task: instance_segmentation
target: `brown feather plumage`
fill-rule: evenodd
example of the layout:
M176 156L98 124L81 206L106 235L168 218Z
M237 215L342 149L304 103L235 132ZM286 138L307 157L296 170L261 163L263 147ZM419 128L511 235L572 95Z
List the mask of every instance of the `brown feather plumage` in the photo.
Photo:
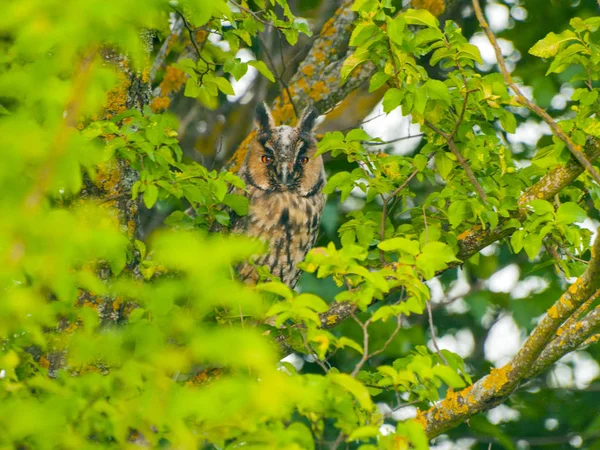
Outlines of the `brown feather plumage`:
M268 252L255 258L254 264L267 266L272 274L279 277L287 286L294 287L302 273L297 265L314 245L318 234L325 197L322 192L325 182L325 174L321 156L316 156L316 141L312 132L317 113L309 107L300 118L296 127L276 126L267 107L262 103L257 109L256 119L258 127L257 137L251 144L243 164L238 174L246 183L248 191L242 194L249 198L249 215L233 218L232 232L259 238L268 244ZM241 280L253 284L259 279L254 265L247 261L239 265L237 271Z

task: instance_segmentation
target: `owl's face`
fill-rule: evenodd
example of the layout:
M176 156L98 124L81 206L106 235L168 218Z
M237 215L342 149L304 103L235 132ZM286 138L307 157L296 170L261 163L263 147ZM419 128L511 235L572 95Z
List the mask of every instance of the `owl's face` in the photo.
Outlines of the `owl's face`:
M316 149L316 140L313 134L313 130L318 113L312 108L307 108L300 118L296 127L291 127L286 125L276 126L272 116L266 105L262 103L257 106L256 113L256 120L258 127L257 137L250 147L246 162L246 177L248 182L261 190L270 191L291 191L305 196L319 192L324 183L323 170L323 162L321 156L315 157Z

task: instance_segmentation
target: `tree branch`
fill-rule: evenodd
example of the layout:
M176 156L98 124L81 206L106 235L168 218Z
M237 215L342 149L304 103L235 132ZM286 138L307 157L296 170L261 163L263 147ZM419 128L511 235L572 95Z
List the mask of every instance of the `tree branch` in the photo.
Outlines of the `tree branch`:
M553 344L548 344L563 322L567 319L600 288L600 267L598 259L600 255L600 234L596 239L591 250L592 256L586 271L554 304L532 332L527 340L515 357L502 368L492 369L491 373L471 386L459 392L449 392L442 402L426 411L419 413L418 418L423 424L429 437L432 438L455 426L475 414L489 409L505 400L523 381L545 369L566 352L559 347L561 343L569 348L567 352L575 349L588 337L600 329L598 309L579 322L579 327L587 329L570 342L557 341ZM578 328L576 323L573 327ZM540 356L539 361L535 360Z
M572 159L563 166L559 166L551 170L525 192L521 196L518 201L518 205L524 205L534 199L550 199L577 178L585 170L576 160ZM461 262L450 263L447 270L458 266L489 245L503 238L510 236L517 228L505 227L508 220L504 219L496 228L483 229L478 225L463 233L459 237L457 257ZM326 312L320 314L322 328L327 329L334 328L351 316L352 312L356 310L355 306L346 302L333 302ZM600 156L600 139L591 136L587 141L585 150L588 157L593 160ZM525 218L526 210L522 209L513 216L521 220Z
M570 138L563 131L546 111L533 102L526 98L513 80L507 69L501 50L494 35L486 21L478 0L472 0L477 19L494 49L500 70L504 78L507 85L515 92L518 102L520 103L536 114L549 125L555 135L562 140L572 154L587 171L596 182L600 185L600 174L598 173L582 151L581 146L574 144Z
M454 132L451 134L446 133L438 128L427 120L425 120L425 124L435 132L441 135L447 142L448 146L452 152L459 162L461 166L465 171L469 179L480 197L484 203L487 203L487 197L481 186L477 180L469 165L460 153L453 138ZM464 114L464 108L463 111Z

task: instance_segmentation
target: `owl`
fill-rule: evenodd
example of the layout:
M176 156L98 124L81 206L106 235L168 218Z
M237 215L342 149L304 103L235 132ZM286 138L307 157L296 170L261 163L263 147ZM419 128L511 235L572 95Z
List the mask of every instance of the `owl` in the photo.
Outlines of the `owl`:
M308 107L301 116L296 127L284 125L276 126L270 110L263 102L256 107L255 119L257 130L256 138L251 142L244 162L237 175L246 183L247 190L244 194L249 200L248 215L232 217L232 232L259 238L268 245L267 253L257 256L254 264L267 267L273 275L280 277L281 281L293 289L302 273L296 266L313 246L317 237L321 216L325 202L325 196L322 191L326 181L322 157L316 155L316 140L312 132L318 115L313 107ZM256 283L259 276L253 264L244 262L237 267L239 278L246 283Z

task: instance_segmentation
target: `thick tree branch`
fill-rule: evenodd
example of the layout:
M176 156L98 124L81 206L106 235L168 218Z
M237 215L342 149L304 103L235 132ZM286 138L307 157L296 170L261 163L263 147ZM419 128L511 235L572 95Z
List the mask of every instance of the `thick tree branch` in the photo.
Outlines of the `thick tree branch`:
M544 349L539 357L527 373L527 378L533 378L546 370L563 356L585 345L589 338L600 332L600 307L596 307L593 311L581 320L573 323L568 327L563 330L562 326L557 335Z
M539 373L567 352L559 347L561 340L549 345L548 344L564 321L568 318L600 288L600 267L598 259L600 255L600 237L597 237L591 249L591 258L587 269L584 273L554 304L533 331L517 355L504 367L497 369L492 369L491 373L471 386L459 392L449 392L444 400L433 408L419 414L418 418L422 421L429 437L432 438L455 426L477 413L487 410L500 403L531 375ZM598 331L598 314L596 310L578 323L586 330L571 343L563 342L573 351L591 335Z

